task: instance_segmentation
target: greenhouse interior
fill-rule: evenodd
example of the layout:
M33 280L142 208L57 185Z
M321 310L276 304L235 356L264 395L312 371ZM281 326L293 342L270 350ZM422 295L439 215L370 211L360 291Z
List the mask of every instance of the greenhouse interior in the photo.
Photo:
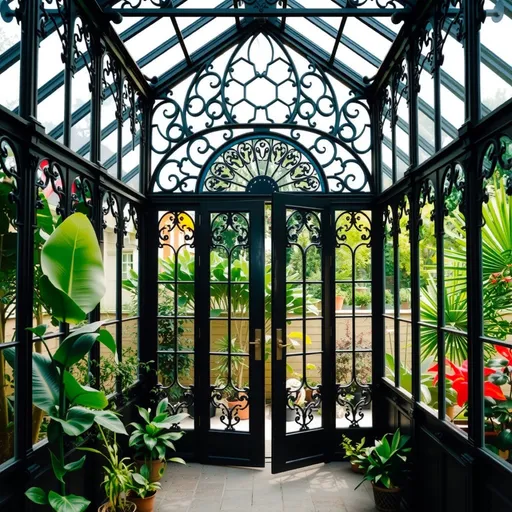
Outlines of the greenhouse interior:
M1 511L200 512L370 512L508 512L512 511L512 0L0 0L0 507Z

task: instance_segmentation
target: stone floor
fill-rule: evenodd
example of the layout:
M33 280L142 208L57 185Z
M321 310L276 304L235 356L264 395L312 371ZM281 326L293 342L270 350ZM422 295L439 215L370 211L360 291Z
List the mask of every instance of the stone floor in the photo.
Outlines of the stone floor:
M156 512L222 512L226 511L259 512L375 512L371 486L366 483L356 490L353 488L361 481L361 476L352 472L348 463L329 463L272 476L269 463L264 469L256 469L210 466L191 464L184 466L173 464L169 465L162 481L162 489L157 496Z

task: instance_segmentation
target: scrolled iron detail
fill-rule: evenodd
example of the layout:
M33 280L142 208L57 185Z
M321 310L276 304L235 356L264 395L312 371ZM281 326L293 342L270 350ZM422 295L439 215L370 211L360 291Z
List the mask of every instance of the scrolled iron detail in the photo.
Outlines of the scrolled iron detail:
M63 178L64 174L59 164L48 159L42 159L39 163L36 170L36 178L35 183L37 192L35 205L36 209L43 209L44 205L39 193L39 192L46 197L47 191L55 193L59 199L55 209L56 214L63 217L65 214L65 209L66 199L65 186Z
M349 421L350 427L360 427L359 423L364 418L363 407L370 405L372 398L371 386L367 384L361 384L355 378L347 385L337 385L336 400L337 404L345 408L345 419ZM354 399L357 395L359 392L362 397L356 401Z
M183 235L185 243L191 247L194 247L195 237L195 225L191 216L186 212L173 212L169 211L164 214L160 220L159 225L159 238L158 247L162 248L165 246L171 247L170 238L171 233L177 228Z
M298 243L298 238L301 233L305 231L309 232L309 240L310 244L318 247L322 247L322 236L320 219L318 214L310 210L296 209L288 217L286 221L286 229L287 247Z

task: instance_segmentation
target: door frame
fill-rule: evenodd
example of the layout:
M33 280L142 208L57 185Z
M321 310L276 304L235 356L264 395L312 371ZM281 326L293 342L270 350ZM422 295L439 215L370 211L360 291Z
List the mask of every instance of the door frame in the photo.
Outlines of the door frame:
M264 330L264 203L247 197L236 201L201 201L198 208L197 266L196 293L199 297L196 315L197 342L195 350L197 359L196 384L198 390L197 399L199 414L200 461L205 464L222 464L263 467L265 462L265 441L264 348L264 336L261 336L259 345L255 345L256 329ZM212 401L212 394L210 352L210 252L211 234L210 213L234 213L247 211L249 215L249 343L249 376L250 398L249 432L233 430L219 430L211 429L209 412ZM218 408L217 413L223 414Z

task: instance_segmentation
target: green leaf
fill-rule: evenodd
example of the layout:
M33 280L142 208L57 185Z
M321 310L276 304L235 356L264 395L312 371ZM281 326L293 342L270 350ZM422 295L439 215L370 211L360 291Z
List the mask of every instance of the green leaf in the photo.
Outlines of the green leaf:
M42 301L49 307L54 318L62 322L68 322L74 324L79 323L86 319L87 315L72 299L63 292L54 286L46 275L42 275L39 281L39 289Z
M90 501L82 497L71 494L66 496L62 496L57 493L53 491L49 491L49 502L53 509L57 512L84 512L90 504Z
M85 313L91 312L97 305L105 294L104 271L101 252L93 226L86 216L79 213L75 213L67 218L52 234L43 247L41 255L41 267L43 272L49 279L53 286L63 292Z
M28 499L37 504L42 505L47 505L48 503L48 499L46 493L43 489L37 487L33 487L24 492Z
M77 461L69 463L64 466L64 469L69 472L72 472L81 469L84 465L86 458L85 454L84 456L77 460Z
M67 472L59 459L54 455L52 451L50 451L51 460L53 471L56 477L60 482L64 483L64 477L66 473Z
M72 404L79 405L93 409L104 409L108 404L108 400L103 392L87 386L81 386L69 372L65 371L64 378L65 391L68 398Z
M27 331L31 332L40 338L42 338L45 334L47 329L47 325L46 324L42 324L32 328L27 328Z
M74 336L66 338L62 344L59 347L54 355L54 360L61 364L64 368L68 368L82 359L86 355L87 355L98 338L100 333L87 333L79 336L78 337Z
M143 486L147 485L148 482L141 474L135 473L132 476L134 481L140 485Z
M163 398L159 403L156 409L156 416L166 413L168 406L168 400L167 398Z
M143 439L146 446L150 452L154 449L157 443L157 440L150 436L146 434L145 434Z
M113 337L111 333L106 329L100 329L99 334L98 341L104 345L106 347L114 354L116 353L116 342Z
M169 461L172 462L181 464L186 465L186 463L182 458L178 457L172 457L174 458L170 458Z
M52 420L56 421L61 424L63 429L66 434L75 437L81 435L91 427L95 419L96 412L85 409L81 407L71 407L68 411L66 421L53 416L51 416Z
M36 352L32 354L32 361L33 403L40 409L48 413L50 409L58 404L59 400L59 376L55 367L48 356Z
M144 407L137 406L140 416L148 423L150 423L149 413L147 409L143 408Z
M128 435L126 430L123 424L119 418L113 412L104 410L102 411L94 411L94 421L99 425L106 428L112 432L120 434Z

